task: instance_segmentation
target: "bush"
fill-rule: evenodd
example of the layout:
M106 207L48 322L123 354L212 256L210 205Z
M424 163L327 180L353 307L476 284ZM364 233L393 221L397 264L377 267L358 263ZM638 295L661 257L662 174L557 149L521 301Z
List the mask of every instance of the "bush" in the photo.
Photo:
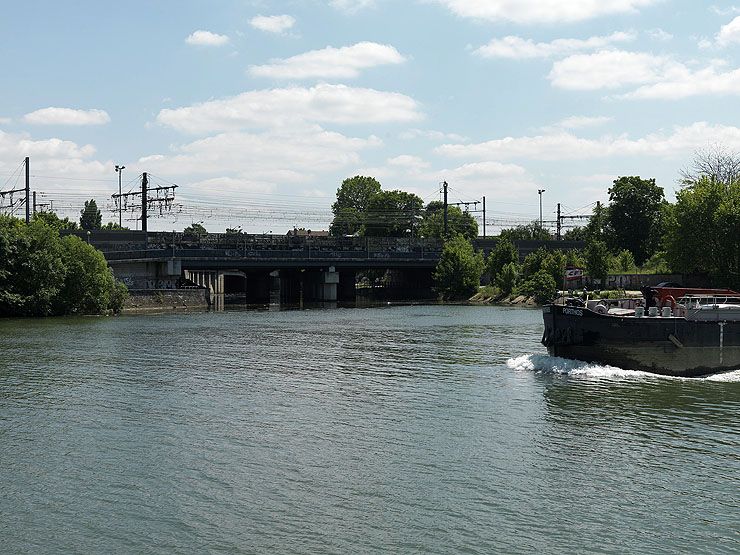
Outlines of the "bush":
M438 292L446 299L467 299L476 292L480 284L480 280L484 267L484 262L482 253L474 251L472 244L460 234L445 243L440 259L434 273L434 278Z
M0 218L0 316L41 316L77 313L100 313L110 310L120 310L127 291L123 284L117 284L102 254L91 246L73 235L60 239L56 227L40 219L34 220L28 227L15 218Z
M537 303L542 304L554 299L557 293L557 286L555 280L547 271L541 270L521 284L518 289L521 294L534 298Z
M504 266L496 277L496 284L501 291L506 294L510 294L515 288L519 275L519 266L514 262L510 262Z

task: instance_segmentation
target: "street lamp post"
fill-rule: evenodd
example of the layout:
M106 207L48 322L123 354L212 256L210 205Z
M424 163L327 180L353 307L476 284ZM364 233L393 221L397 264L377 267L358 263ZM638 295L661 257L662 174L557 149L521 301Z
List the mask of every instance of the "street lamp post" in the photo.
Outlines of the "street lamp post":
M538 189L539 201L539 214L540 226L540 230L542 230L543 226L542 205L542 193L545 192L545 189Z
M115 170L118 174L119 188L119 196L118 200L119 206L119 227L122 228L122 209L121 186L122 172L126 167L123 165L115 165Z

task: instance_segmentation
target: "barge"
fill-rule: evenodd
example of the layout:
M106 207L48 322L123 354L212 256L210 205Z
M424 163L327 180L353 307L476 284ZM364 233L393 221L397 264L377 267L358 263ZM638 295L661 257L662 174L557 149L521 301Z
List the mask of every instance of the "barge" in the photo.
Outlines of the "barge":
M645 288L641 299L593 300L573 298L563 298L542 308L545 327L542 341L551 356L566 358L671 376L692 377L740 369L740 293L727 290L672 288L670 292L657 288Z

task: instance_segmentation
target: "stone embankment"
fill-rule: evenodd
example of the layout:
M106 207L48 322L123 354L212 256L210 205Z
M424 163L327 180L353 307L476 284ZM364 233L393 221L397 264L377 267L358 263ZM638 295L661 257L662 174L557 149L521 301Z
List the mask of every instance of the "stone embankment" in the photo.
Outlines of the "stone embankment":
M533 298L522 295L492 295L482 291L472 296L469 300L470 303L477 304L517 305L519 306L534 307L538 305Z
M128 313L147 312L175 310L203 310L208 308L208 289L175 289L171 290L132 290L124 305L123 312Z

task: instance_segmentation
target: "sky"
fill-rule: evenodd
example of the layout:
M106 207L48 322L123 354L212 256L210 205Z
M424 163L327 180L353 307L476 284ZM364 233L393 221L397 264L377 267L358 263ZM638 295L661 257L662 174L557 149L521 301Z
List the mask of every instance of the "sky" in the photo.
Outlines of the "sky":
M31 188L57 211L76 219L84 199L95 198L106 222L118 220L111 197L119 189L115 164L123 165L122 190L135 190L144 171L154 186L178 185L173 209L149 220L149 229L173 230L201 221L212 232L235 226L254 233L284 233L292 227L327 229L337 188L346 177L369 174L385 188L412 191L427 201L440 199L440 182L449 182L451 203L486 199L488 232L539 218L540 188L545 221L553 221L558 202L564 214L588 214L596 201L606 202L611 181L626 174L655 179L673 201L681 168L689 166L695 151L717 145L740 152L740 3L691 0L154 0L119 2L6 1L0 21L0 191L23 187L22 160L30 157ZM137 227L134 212L123 214L124 226ZM0 211L9 212L10 195L0 198Z

